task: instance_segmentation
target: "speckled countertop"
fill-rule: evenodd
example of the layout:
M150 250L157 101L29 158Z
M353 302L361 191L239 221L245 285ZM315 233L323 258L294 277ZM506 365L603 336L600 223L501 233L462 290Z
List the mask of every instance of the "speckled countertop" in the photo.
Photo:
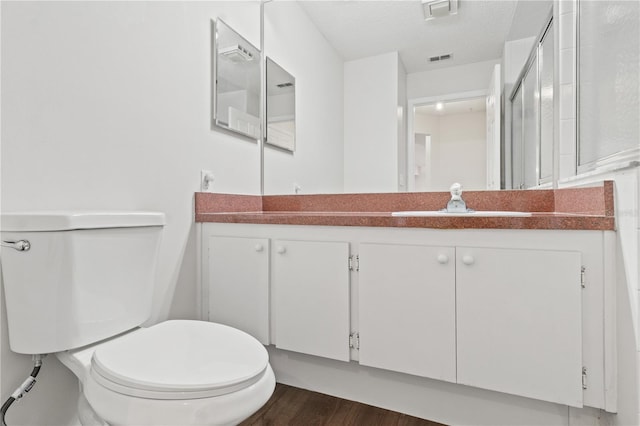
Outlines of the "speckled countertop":
M449 192L353 194L279 195L261 196L209 193L195 193L195 221L200 222L335 226L394 227L449 229L549 229L572 230L615 230L613 190L613 182L606 181L598 186L552 190L510 191L465 191L463 196L468 206L476 210L531 212L531 216L514 216L483 217L479 216L393 217L390 212L413 210L438 210L445 206L450 197Z

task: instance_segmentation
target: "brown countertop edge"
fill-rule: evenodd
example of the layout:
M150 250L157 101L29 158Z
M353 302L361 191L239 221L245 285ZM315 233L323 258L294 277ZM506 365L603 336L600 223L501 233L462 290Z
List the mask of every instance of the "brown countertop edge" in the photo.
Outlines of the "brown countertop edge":
M570 230L614 230L614 218L610 217L551 213L533 214L529 217L393 217L390 213L368 212L355 213L333 212L302 213L280 212L240 212L236 213L201 213L196 215L196 222L261 224L337 226L382 227L407 228L459 229L547 229Z
M462 195L468 205L478 210L516 211L531 212L532 216L520 217L481 217L477 216L461 217L391 217L391 211L418 210L439 210L451 196L444 192L416 193L284 195L263 196L213 193L195 193L195 222L332 226L391 227L446 229L547 229L570 230L615 230L613 194L613 182L606 181L601 185L592 187L549 190L511 191L468 191Z

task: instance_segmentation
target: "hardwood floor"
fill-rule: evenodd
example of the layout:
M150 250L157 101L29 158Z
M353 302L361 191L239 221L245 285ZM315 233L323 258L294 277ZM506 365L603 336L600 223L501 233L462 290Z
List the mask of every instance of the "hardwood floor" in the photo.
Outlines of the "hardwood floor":
M299 426L400 426L443 426L442 424L363 404L281 384L277 384L274 394L266 404L261 409L248 419L243 422L240 426L282 426L286 425Z

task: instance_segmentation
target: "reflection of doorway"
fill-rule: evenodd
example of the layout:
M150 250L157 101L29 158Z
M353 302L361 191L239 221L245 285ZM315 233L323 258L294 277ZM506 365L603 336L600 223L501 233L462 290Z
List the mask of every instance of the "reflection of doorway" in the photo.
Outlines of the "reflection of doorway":
M413 178L415 183L415 191L421 192L428 191L431 186L431 167L428 165L431 160L431 135L420 133L415 133L414 160Z
M485 96L468 99L439 102L414 107L413 121L414 145L412 186L414 191L447 191L453 182L461 182L467 190L481 190L487 188L487 146L486 115Z

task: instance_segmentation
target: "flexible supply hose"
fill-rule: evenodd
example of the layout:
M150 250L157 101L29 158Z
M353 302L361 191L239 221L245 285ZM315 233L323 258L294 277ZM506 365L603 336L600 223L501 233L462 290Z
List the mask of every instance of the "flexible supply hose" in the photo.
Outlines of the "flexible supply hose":
M44 355L34 355L34 367L30 375L23 383L20 387L16 389L12 395L7 399L0 409L0 420L2 426L7 426L5 420L5 416L10 406L17 400L21 398L28 392L32 389L36 382L35 378L38 374L42 364L42 360L44 357Z

